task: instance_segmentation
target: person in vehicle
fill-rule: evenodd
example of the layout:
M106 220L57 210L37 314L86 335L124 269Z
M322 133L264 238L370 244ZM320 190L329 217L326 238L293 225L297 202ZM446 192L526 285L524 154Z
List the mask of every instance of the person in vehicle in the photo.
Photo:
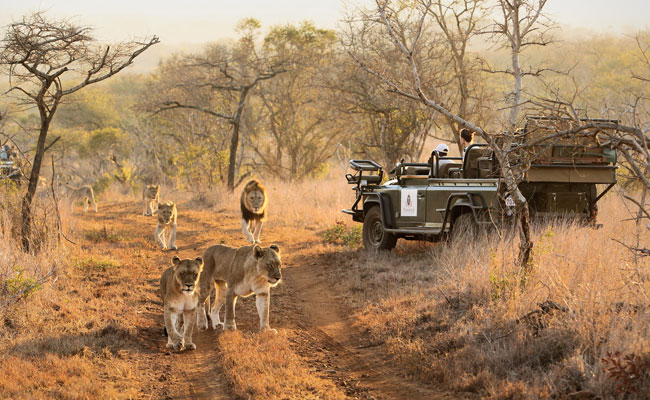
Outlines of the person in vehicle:
M438 155L438 168L435 172L434 176L437 177L441 177L438 173L442 168L443 165L453 163L453 160L441 159L443 157L447 157L449 150L448 146L446 144L442 143L441 142L434 150ZM435 168L435 164L431 167Z
M4 161L8 161L11 157L11 147L7 144L3 145L5 146L0 147L0 160Z
M466 128L463 128L460 132L460 136L459 141L461 145L462 149L462 156L464 157L466 149L472 144L474 143L474 132L473 132Z

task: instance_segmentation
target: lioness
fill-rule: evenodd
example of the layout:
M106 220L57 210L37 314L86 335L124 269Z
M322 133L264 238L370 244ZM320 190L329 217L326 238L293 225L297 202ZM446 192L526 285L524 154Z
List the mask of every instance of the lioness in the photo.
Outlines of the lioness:
M261 232L262 226L266 216L265 214L267 201L266 189L259 180L253 179L246 184L242 192L241 198L242 226L242 230L247 240L251 243L260 243L259 237Z
M220 324L226 329L236 330L235 305L238 296L246 297L254 293L256 294L256 304L260 320L260 331L268 330L277 333L275 329L270 328L269 321L270 288L278 284L281 279L281 261L278 246L272 245L268 248L263 248L257 244L238 248L233 248L222 245L216 245L209 248L204 252L205 267L199 284L200 288L199 304L197 316L197 323L200 330L207 329L206 306L210 315L213 330ZM209 299L212 284L216 288L215 303L210 308ZM225 324L220 322L219 312L225 301L226 306L225 315Z
M197 349L192 340L192 335L197 305L199 300L198 285L203 265L203 260L200 256L193 260L189 259L182 260L176 256L172 260L173 266L168 268L162 275L160 281L160 294L163 301L165 326L164 331L169 340L166 347L178 351L185 349ZM178 333L179 321L181 313L183 317L183 334Z
M143 215L148 216L154 215L157 212L160 200L159 197L160 189L159 185L148 185L144 188L142 197L143 201Z
M158 221L154 236L158 244L162 250L176 250L175 240L177 229L177 209L175 204L170 201L159 204L157 215L158 215Z
M97 211L97 205L95 201L94 192L91 186L87 186L87 185L76 188L71 186L68 183L64 182L61 184L64 186L65 196L68 197L71 203L71 212L74 208L74 203L77 201L83 201L84 205L83 212L86 212L88 209L88 203L90 200L96 213Z

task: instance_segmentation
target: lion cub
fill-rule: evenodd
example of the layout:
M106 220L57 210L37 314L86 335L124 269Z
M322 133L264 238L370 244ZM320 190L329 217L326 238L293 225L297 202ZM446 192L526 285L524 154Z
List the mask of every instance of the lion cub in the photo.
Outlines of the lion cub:
M258 244L236 248L220 245L216 245L209 248L203 254L205 265L200 281L200 292L197 319L198 328L202 330L207 329L206 306L211 318L213 330L218 325L222 325L226 329L236 330L235 315L235 304L238 296L247 297L255 292L256 298L256 304L260 320L260 331L269 330L274 333L278 331L269 327L269 314L270 288L277 285L281 279L281 261L278 246L272 245L268 248L263 248ZM216 290L215 302L210 309L209 298L212 284ZM225 324L220 322L219 311L224 303L226 304L225 315Z
M162 250L176 250L175 240L177 231L177 209L175 204L168 200L167 202L159 204L158 213L158 221L154 236L155 239Z
M149 216L153 215L157 212L160 201L159 195L160 195L160 185L147 185L143 191L143 216Z
M200 256L193 260L189 259L181 259L175 255L172 260L173 266L168 268L162 275L160 281L160 292L163 302L164 312L165 334L168 338L167 348L179 351L183 349L197 349L192 340L192 335L197 305L199 300L198 285L203 265L203 260ZM183 334L179 333L177 329L180 325L180 317L182 313L183 319Z

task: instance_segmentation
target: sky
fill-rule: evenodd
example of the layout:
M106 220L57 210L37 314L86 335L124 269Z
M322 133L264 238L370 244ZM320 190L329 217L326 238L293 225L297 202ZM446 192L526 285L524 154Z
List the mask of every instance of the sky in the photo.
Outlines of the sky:
M348 4L372 4L370 0L168 0L0 0L0 25L6 25L31 11L45 10L51 15L59 17L74 17L81 23L94 26L98 38L109 40L125 40L137 36L156 34L165 42L172 44L185 43L200 43L233 36L235 23L245 17L256 17L266 26L310 20L320 27L335 28L344 11L344 1ZM546 11L559 23L574 28L588 29L597 32L630 32L650 27L650 0L548 0Z
M161 38L161 44L156 51L149 55L149 59L174 51L196 51L203 43L235 37L234 26L244 17L255 17L266 27L309 20L322 28L336 29L347 5L365 5L374 4L371 0L180 0L0 0L0 26L4 26L33 11L42 10L52 17L69 18L80 24L93 26L96 39L110 41L123 41L155 34ZM624 34L650 28L650 0L548 0L545 13L566 29L584 32Z

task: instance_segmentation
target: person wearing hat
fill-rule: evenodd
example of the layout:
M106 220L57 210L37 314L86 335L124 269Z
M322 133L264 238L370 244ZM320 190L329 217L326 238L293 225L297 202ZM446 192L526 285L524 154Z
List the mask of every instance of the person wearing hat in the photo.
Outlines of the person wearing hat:
M8 161L12 159L15 155L10 145L8 144L3 145L5 146L0 147L0 160L4 161Z
M434 152L438 154L438 161L434 176L439 177L438 172L438 171L442 169L441 167L446 164L453 163L453 161L452 160L444 159L440 159L441 157L445 157L448 155L449 149L447 145L443 143L440 143L434 150ZM436 168L434 164L433 166L431 167Z

